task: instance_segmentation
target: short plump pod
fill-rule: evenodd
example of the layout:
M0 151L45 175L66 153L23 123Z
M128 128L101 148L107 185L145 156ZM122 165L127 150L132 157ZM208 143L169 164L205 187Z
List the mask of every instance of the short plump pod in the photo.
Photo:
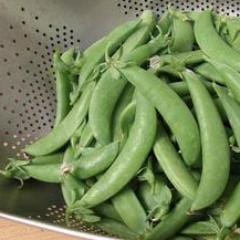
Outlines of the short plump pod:
M192 206L192 210L199 210L209 206L215 202L222 194L226 186L228 180L230 168L230 161L228 141L224 126L221 120L220 116L212 99L206 88L199 79L198 75L189 70L183 71L183 76L188 85L197 117L200 129L202 152L202 170L200 182L195 199Z
M150 101L152 105L156 107L158 111L168 125L175 136L177 140L179 146L184 160L188 165L192 165L196 163L199 157L200 149L200 140L198 127L196 122L190 110L187 106L177 94L163 81L150 72L144 70L137 66L128 66L119 70L126 78L130 82Z
M211 10L206 10L201 13L196 20L194 26L194 31L196 40L200 48L205 54L211 58L221 62L223 62L230 65L237 70L240 71L240 53L235 50L224 41L217 32L213 25L212 14Z
M99 179L89 190L80 201L76 202L75 207L74 205L72 209L80 207L91 208L103 202L121 190L133 177L141 167L150 151L153 145L156 133L156 112L147 99L137 92L136 101L136 113L135 120L131 129L128 139L125 144L122 150L114 162L111 166Z

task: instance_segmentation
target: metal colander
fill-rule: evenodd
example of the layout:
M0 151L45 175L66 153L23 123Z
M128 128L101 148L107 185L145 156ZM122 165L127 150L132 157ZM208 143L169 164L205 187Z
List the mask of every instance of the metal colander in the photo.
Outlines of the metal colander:
M110 0L29 0L0 0L0 168L6 165L8 156L24 158L21 149L27 144L31 143L51 130L55 113L55 86L52 71L52 54L55 49L65 50L72 46L85 48L105 34L115 26L138 15L145 9L152 9L160 16L170 5L182 10L203 10L207 8L212 8L221 13L237 16L240 14L240 1L234 0L230 1L216 0L134 0L120 0L116 1ZM72 230L66 227L64 212L64 204L59 186L40 183L34 181L26 182L24 188L20 189L16 182L6 180L0 177L0 216L55 230L85 239L102 239L103 232L72 219Z

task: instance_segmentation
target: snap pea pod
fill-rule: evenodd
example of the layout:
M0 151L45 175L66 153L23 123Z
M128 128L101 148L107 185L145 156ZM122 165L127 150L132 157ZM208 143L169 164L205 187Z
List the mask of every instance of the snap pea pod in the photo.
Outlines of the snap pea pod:
M62 147L71 137L74 133L77 128L81 123L84 119L87 113L88 107L91 97L94 86L94 83L92 83L88 85L87 84L86 88L81 97L77 102L72 109L60 124L47 135L31 145L26 147L24 150L25 152L34 156L46 155L55 151Z
M210 60L211 63L216 69L219 73L223 79L226 85L230 90L235 99L240 103L240 83L239 78L240 80L240 74L234 69L226 64Z
M159 178L155 178L154 182L152 187L148 182L145 181L140 183L138 194L148 214L148 219L152 222L156 222L162 219L166 216L169 211L172 198L172 194L170 190L166 184Z
M169 45L169 51L172 52L180 52L191 51L193 47L194 41L194 36L192 24L184 14L180 12L174 12L173 10L172 17L172 21L171 30L172 34L171 39Z
M214 27L212 19L212 13L210 10L206 10L199 14L199 15L195 22L194 27L194 31L196 39L197 42L200 47L200 48L205 54L211 58L224 63L228 64L237 70L240 70L240 53L237 52L222 39L221 38ZM210 36L208 37L205 36Z
M121 216L122 220L131 230L139 235L143 235L147 228L148 228L147 217L147 216L144 209L141 204L136 195L132 189L128 187L126 187L111 199L114 207L120 216Z
M86 120L83 120L79 127L76 130L72 136L70 140L71 146L75 149L78 143L84 129L86 124Z
M90 189L79 202L78 202L72 207L77 209L80 205L81 206L88 208L95 206L108 199L115 194L121 190L132 178L137 172L142 165L144 161L149 153L152 147L154 140L156 132L156 113L154 109L148 101L139 93L137 93L136 100L136 115L135 120L130 132L128 139L120 153L114 162L111 166Z
M62 176L62 180L61 187L64 200L67 206L71 206L75 202L80 199L81 199L84 194L86 190L86 186L83 182L78 180L73 176L70 174L63 174Z
M94 136L101 145L108 144L111 140L113 134L111 130L111 120L113 112L113 108L108 106L116 103L118 98L126 84L126 82L120 78L119 79L115 79L112 77L111 70L107 70L101 77L98 84L97 84L93 94L89 109L89 122L93 132ZM155 25L155 19L153 13L150 11L146 11L141 17L142 21L138 30L130 36L122 46L121 59L126 57L132 50L148 41L150 34L153 29ZM105 87L107 83L108 87ZM121 91L117 90L120 89Z
M138 238L136 233L135 233L129 229L126 225L114 220L106 218L102 219L101 220L101 221L94 224L97 227L103 230L116 236L118 236L122 238L131 240L135 240Z
M128 22L121 25L117 27L104 38L93 46L93 47L84 54L84 61L82 66L78 83L78 86L75 92L74 91L71 97L71 103L73 104L77 99L78 98L83 86L89 81L94 70L100 62L101 63L104 59L105 54L105 50L108 46L108 50L109 54L111 54L115 52L115 51L122 43L124 41L136 30L140 23L140 20L135 20Z
M53 56L53 62L56 80L56 95L57 101L56 110L56 114L54 126L56 127L65 117L71 109L70 104L70 100L69 96L71 91L72 90L70 77L71 73L62 67L61 66L61 57L59 52L55 52ZM65 53L65 57L67 53L73 57L74 51L72 48Z
M225 84L223 79L222 77L216 69L209 63L206 62L194 68L194 72L195 71L199 74L205 78L217 83L224 84Z
M70 169L71 174L79 178L80 179L86 179L95 176L100 173L107 169L113 162L115 159L118 153L119 144L118 142L114 142L105 146L98 148L94 150L90 153L85 155L83 155L78 159L73 160L72 162L66 165L66 167Z
M238 146L240 146L240 106L234 99L229 96L225 90L220 87L215 85L215 89L219 97L223 107L227 115L227 117L229 121L235 136Z
M229 149L226 133L222 122L213 100L207 90L201 82L196 74L189 70L183 71L183 76L187 83L188 84L200 128L202 147L202 172L199 186L192 206L192 210L198 210L209 206L215 202L222 194L226 186L228 180L230 168Z
M63 159L63 164L71 163L73 161L74 157L74 151L72 147L73 146L69 146L65 151Z
M240 200L239 202L240 196L240 183L239 183L230 195L229 198L226 203L221 214L220 215L220 220L223 226L229 228L233 226L238 220L240 217Z
M169 11L166 11L161 17L158 23L158 25L163 33L163 34L167 34L169 31L169 29L171 25L171 20Z
M168 215L166 218L165 218L158 224L148 233L146 235L145 239L148 240L157 240L161 239L162 240L169 239L175 235L191 218L191 217L188 213L192 203L189 199L185 198L184 197Z
M122 220L120 216L111 203L103 203L99 205L94 208L94 210L98 215L106 217L117 221L122 222Z
M126 85L125 88L122 93L118 100L117 105L113 113L113 118L112 122L113 128L113 140L116 141L120 141L122 138L121 122L119 120L122 113L125 108L131 101L133 97L134 88L130 83Z
M164 119L176 137L179 146L185 162L189 165L193 165L198 161L200 150L200 140L198 128L197 124L191 112L186 105L176 93L164 82L153 74L149 72L144 70L137 66L127 66L119 70L126 78L130 82L153 104Z
M155 143L153 149L155 155L162 169L166 175L169 180L173 185L182 195L191 199L194 199L198 186L197 182L192 175L190 171L184 164L182 160L172 144L165 131L163 127L159 123L158 128L158 132Z

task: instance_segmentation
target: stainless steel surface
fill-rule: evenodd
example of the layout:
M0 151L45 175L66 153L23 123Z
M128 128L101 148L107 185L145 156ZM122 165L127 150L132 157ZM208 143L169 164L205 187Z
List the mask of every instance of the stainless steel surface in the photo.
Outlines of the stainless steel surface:
M171 5L184 10L201 10L212 7L218 11L226 14L239 15L240 11L240 1L210 0L206 1L182 0L171 1L163 0L121 0L115 1L109 0L13 0L0 0L0 167L5 166L8 156L24 157L21 150L25 145L46 134L51 129L55 112L55 88L51 68L52 60L51 56L54 49L64 50L72 46L79 46L83 49L102 36L118 24L140 14L146 8L155 10L159 16ZM102 234L101 232L83 224L72 220L72 226L76 231L66 230L64 215L64 205L59 187L54 185L43 184L32 181L26 183L23 189L19 189L17 183L13 181L6 181L0 177L0 216L22 221L29 224L40 225L51 229L87 239L98 239L91 233Z

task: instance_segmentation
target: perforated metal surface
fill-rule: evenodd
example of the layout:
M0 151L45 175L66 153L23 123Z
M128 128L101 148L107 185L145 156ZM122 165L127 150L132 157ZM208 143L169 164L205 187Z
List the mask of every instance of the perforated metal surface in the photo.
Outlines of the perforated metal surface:
M79 47L83 49L102 36L115 26L122 22L139 15L146 8L154 10L159 16L171 5L183 10L201 10L212 7L222 13L239 16L240 10L240 1L227 1L217 0L199 1L187 0L183 1L155 0L140 0L136 1L128 0L96 0L92 1L86 0L23 0L19 1L11 0L0 0L0 167L4 166L9 156L22 158L21 149L27 144L44 135L51 130L55 112L55 88L52 70L52 54L55 49L64 50L72 46ZM23 189L17 188L17 183L4 180L0 176L0 214L6 216L14 215L23 219L28 218L49 224L60 226L57 230L65 232L64 206L59 187L52 185L33 182L27 182ZM73 220L73 228L85 232L100 234L97 230ZM92 235L85 235L80 232L68 232L69 234L81 236L87 239L97 239Z

